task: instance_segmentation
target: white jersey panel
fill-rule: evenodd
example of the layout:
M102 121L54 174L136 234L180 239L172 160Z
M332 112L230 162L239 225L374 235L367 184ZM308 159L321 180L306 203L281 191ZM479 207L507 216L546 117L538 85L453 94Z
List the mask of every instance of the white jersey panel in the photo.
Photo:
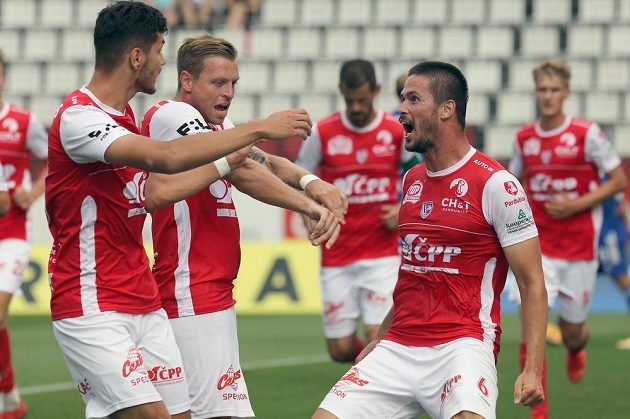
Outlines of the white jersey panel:
M84 315L92 314L100 312L97 295L96 274L96 256L95 233L95 226L97 219L97 208L96 203L93 197L88 195L83 201L81 208L81 227L79 235L80 259L80 283L81 285L80 290L82 310Z
M605 173L609 173L620 165L621 161L613 146L607 138L605 134L596 123L592 123L587 132L585 138L585 160L592 162L596 165L601 172Z
M511 159L509 163L508 169L512 174L518 178L521 178L523 175L523 162L521 152L521 150L519 146L518 141L515 140L513 143Z
M317 124L315 124L310 135L302 146L295 163L311 173L319 166L322 159L322 154L320 137Z
M38 118L31 112L28 127L28 134L26 142L26 148L31 151L33 155L42 160L47 158L48 154L48 135L44 127Z
M198 110L188 103L176 101L170 101L160 106L155 112L149 123L149 130L151 138L163 141L167 141L187 135L211 131L209 127L205 122L203 117Z

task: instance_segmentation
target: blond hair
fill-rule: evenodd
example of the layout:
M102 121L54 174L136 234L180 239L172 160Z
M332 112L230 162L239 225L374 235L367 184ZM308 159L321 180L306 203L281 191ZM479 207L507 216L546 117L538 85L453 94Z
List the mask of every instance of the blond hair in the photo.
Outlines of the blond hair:
M571 75L570 67L564 60L556 59L548 59L533 69L533 78L536 83L540 77L544 75L548 76L552 76L554 75L560 77L564 81L567 88L569 87L569 83Z
M178 50L177 63L177 71L179 76L183 70L191 74L193 78L197 78L203 69L203 63L205 59L210 56L219 56L234 61L237 56L237 50L230 42L224 39L205 34L198 36L185 39ZM182 87L178 75L178 89Z

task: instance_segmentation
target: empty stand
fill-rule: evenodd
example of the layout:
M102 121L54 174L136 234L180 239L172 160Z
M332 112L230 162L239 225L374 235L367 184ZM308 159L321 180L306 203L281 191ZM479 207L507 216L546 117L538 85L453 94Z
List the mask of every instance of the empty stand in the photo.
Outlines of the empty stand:
M615 6L615 0L579 0L578 5L578 17L579 21L587 23L606 23L614 21L616 11Z
M369 25L372 21L372 7L371 9L372 2L363 0L345 0L338 2L339 11L338 12L338 23L342 25Z
M519 24L525 21L525 0L489 0L488 13L490 22L498 24Z
M442 0L414 0L412 4L413 14L413 21L419 25L434 24L438 24L446 22L448 19L448 15L447 2Z
M533 10L532 17L535 22L546 23L565 23L570 22L572 18L571 9L571 0L533 0Z
M452 0L451 7L452 7L451 16L451 21L455 24L473 24L486 21L486 8L485 10L486 0Z
M546 58L558 56L560 52L560 37L558 28L555 26L532 26L528 25L521 28L521 56L526 57Z
M606 93L596 92L587 94L585 106L585 118L603 125L617 123L621 116L621 101L618 93Z
M75 21L74 13L75 9L73 0L47 0L40 3L41 10L40 21L41 25L45 27L52 27L63 28L67 27L69 22Z
M5 28L13 28L18 27L31 28L36 26L37 9L35 0L3 0L0 4L0 10L1 22L0 27Z
M514 33L512 28L504 26L499 26L495 27L480 27L478 31L477 44L477 56L485 58L509 58L513 56L514 52Z
M567 50L568 54L574 57L597 57L602 55L604 43L604 32L602 26L595 26L591 25L587 26L579 25L575 25L567 29Z
M261 95L259 99L259 117L264 118L275 112L293 108L294 106L294 99L292 95L284 94L272 94L270 95Z

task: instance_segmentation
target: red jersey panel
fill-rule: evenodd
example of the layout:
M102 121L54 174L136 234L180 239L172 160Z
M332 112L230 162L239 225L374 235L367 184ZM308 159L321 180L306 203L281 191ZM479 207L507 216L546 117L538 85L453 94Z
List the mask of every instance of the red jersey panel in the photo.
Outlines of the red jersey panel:
M428 172L424 164L416 165L406 174L403 187L404 196L399 217L399 232L403 243L399 278L394 293L395 318L386 338L409 346L434 346L465 337L472 337L485 342L498 354L501 330L500 325L500 294L505 284L508 267L502 248L536 236L536 229L523 189L515 178L493 160L472 148L467 156L451 168L435 173Z
M208 187L180 202L160 208L152 214L152 230L155 254L154 275L158 283L163 306L170 318L175 318L221 311L235 304L232 293L234 280L237 275L240 264L240 231L230 183L223 179L219 179ZM192 133L223 129L223 126L208 126L195 108L183 102L162 101L147 112L142 123L142 133L156 139L168 140ZM224 124L225 128L230 128L234 125L227 119Z
M322 159L320 165L322 179L340 188L348 197L349 205L345 224L335 245L330 249L322 248L322 266L342 266L360 260L399 255L397 232L387 229L379 218L383 213L380 205L397 203L400 190L400 171L399 167L404 130L398 120L388 114L383 114L380 123L365 130L350 129L342 120L342 115L338 112L318 122L317 127L321 144Z
M146 215L144 207L144 189L147 173L135 168L104 163L104 151L116 139L130 133L138 133L133 113L129 105L123 114L101 104L86 88L71 93L66 99L54 119L49 135L49 172L46 182L45 198L50 230L54 241L49 261L49 278L52 291L51 308L54 320L106 311L115 311L125 313L147 313L161 308L157 287L151 273L142 238L142 229Z
M511 164L510 168L520 166L521 170L514 174L521 177L533 209L535 220L540 232L541 248L543 255L554 258L574 260L591 260L596 258L597 240L601 224L601 207L596 207L564 219L555 219L545 210L545 203L566 195L569 199L574 199L598 187L600 182L599 171L608 172L620 164L620 160L610 145L602 131L595 124L579 119L567 118L566 122L558 129L551 131L542 131L537 123L526 125L517 132L516 142L519 164Z

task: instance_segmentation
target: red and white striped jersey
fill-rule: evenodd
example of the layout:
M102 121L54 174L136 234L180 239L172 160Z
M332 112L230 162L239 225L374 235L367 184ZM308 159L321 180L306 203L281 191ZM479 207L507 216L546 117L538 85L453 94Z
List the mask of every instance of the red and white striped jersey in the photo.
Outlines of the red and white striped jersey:
M502 248L536 237L537 233L532 214L523 189L518 180L495 161L472 148L461 161L447 169L437 172L429 172L424 164L417 165L407 172L403 186L403 199L399 217L399 231L402 242L401 266L394 296L395 318L386 338L409 346L434 346L465 337L476 338L486 343L498 354L500 339L500 295L506 280L508 264Z
M104 156L108 147L120 137L138 132L131 106L127 105L124 114L100 102L86 87L71 93L64 101L54 119L49 134L49 173L46 179L45 201L53 243L49 263L49 278L52 292L51 307L53 320L108 311L139 314L154 311L161 307L157 286L151 273L148 259L143 246L142 229L146 216L144 205L144 189L147 173L139 169L107 163Z
M382 205L398 203L400 191L400 163L410 160L414 155L404 149L404 130L398 120L387 113L379 112L375 120L366 127L360 128L353 126L343 112L338 112L317 122L310 136L300 151L296 163L312 172L319 167L322 179L340 188L348 197L349 205L345 224L335 245L330 249L322 248L322 266L342 266L360 260L399 255L397 232L388 229L380 219Z
M40 159L46 159L48 151L48 141L47 134L43 126L33 113L10 104L6 102L0 110L0 159L3 163L5 175L10 195L12 197L16 187L20 186L27 190L31 188L30 160L31 154ZM30 223L27 211L13 203L8 214L0 219L0 240L11 239L30 240Z
M517 132L513 154L509 167L510 171L522 180L529 198L540 234L541 248L543 255L554 258L573 260L591 260L596 258L597 244L602 217L601 207L597 206L564 219L553 219L545 209L545 203L563 195L573 199L597 188L600 182L599 174L608 173L620 165L621 161L603 132L597 124L575 118L567 117L562 125L556 129L549 131L542 130L538 121L524 126Z
M220 178L208 187L182 201L156 210L152 215L152 230L155 254L154 275L159 287L163 306L170 318L175 318L221 311L235 304L232 293L234 280L237 275L240 264L240 231L235 207L233 202L230 182ZM226 119L222 126L208 125L197 110L186 102L170 101L161 101L147 112L142 122L141 133L152 138L167 141L189 134L233 128L232 122Z

